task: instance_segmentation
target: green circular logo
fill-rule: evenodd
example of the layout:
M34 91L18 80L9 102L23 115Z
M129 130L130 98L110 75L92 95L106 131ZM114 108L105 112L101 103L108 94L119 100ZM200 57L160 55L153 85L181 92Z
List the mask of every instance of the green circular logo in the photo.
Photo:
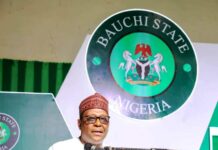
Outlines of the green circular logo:
M11 134L10 131L10 127L9 129L8 125L4 124L6 123L0 122L0 145L5 144L8 140Z
M157 37L151 34L141 32L139 33L135 33L129 34L119 40L114 47L111 54L110 59L110 68L113 76L118 85L127 92L133 95L137 96L141 96L148 97L157 95L161 93L169 86L173 79L175 70L175 62L172 54L170 50L166 44L161 40Z
M11 116L7 114L1 113L0 114L0 148L5 149L5 150L8 149L12 149L16 144L18 142L20 131L19 127L15 119Z
M101 23L94 32L87 47L87 56L86 60L87 64L88 75L94 89L102 94L110 100L110 108L117 113L133 118L146 120L158 118L166 116L177 110L179 108L184 104L191 94L195 85L197 74L197 63L193 47L189 39L183 30L170 19L158 13L152 11L139 9L133 9L120 12L111 16Z

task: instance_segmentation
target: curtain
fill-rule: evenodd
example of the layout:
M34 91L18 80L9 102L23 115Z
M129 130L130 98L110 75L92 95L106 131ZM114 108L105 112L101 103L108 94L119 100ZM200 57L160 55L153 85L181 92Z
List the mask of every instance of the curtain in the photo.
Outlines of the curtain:
M29 61L17 60L5 59L0 59L0 91L4 91L25 92L50 93L53 93L55 97L65 77L66 76L71 65L71 63L59 63L51 62Z

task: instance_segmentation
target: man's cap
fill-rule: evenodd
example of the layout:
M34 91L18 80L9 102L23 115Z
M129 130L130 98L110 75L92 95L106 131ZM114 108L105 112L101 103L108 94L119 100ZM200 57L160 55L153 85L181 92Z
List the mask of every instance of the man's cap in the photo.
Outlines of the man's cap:
M107 112L108 114L108 102L106 98L100 94L99 93L95 93L94 95L89 96L82 101L79 106L79 113L81 114L85 112L86 110L93 109L98 108L96 109L101 109Z

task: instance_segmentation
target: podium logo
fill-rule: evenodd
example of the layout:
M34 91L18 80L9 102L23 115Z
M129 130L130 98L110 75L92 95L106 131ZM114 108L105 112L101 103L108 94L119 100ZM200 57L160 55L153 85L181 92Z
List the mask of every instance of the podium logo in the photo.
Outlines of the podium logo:
M12 116L8 115L9 114L0 113L0 149L3 150L8 150L13 148L16 144L18 142L20 131L19 127L16 121Z
M87 69L90 80L93 87L96 91L101 93L110 100L110 108L111 108L118 113L131 118L146 120L160 118L168 115L180 108L188 99L192 92L196 81L197 71L197 64L196 59L192 45L189 39L185 33L181 28L168 18L155 12L139 9L133 9L120 12L108 18L100 24L94 32L87 47Z

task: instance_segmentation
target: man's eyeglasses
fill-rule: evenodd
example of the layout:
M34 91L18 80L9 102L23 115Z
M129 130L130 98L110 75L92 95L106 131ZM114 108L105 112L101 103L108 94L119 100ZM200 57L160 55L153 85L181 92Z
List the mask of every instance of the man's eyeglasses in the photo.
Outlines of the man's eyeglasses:
M82 120L83 119L87 124L95 124L97 120L97 118L100 122L100 123L104 124L108 124L109 122L110 116L97 116L99 117L95 116L83 116Z

